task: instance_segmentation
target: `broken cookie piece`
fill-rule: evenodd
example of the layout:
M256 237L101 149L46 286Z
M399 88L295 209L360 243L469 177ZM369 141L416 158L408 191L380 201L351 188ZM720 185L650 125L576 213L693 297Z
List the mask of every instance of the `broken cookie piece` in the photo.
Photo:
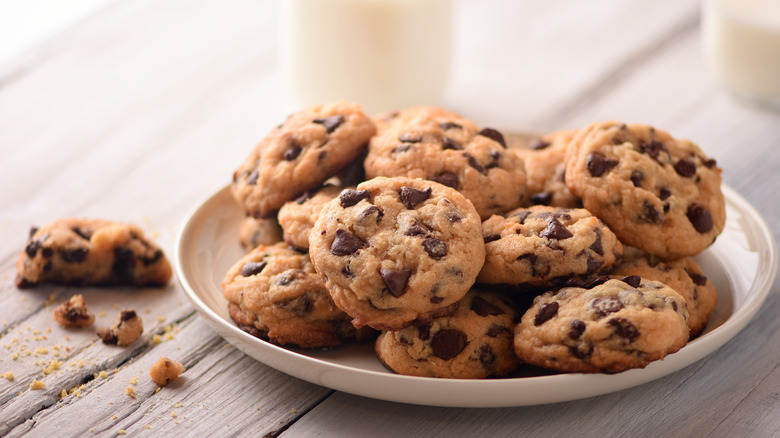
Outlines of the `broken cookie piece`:
M126 346L131 344L140 337L143 332L143 322L141 317L132 309L122 309L117 318L113 327L109 328L102 328L98 329L98 335L104 343L111 344L115 344L119 346Z
M79 294L72 296L69 300L62 303L55 309L53 315L55 320L61 325L65 327L84 328L92 326L95 320L95 315L88 309L83 295Z
M181 374L184 370L184 366L179 362L169 359L166 357L161 357L150 369L149 373L152 379L160 386L165 386L178 379Z

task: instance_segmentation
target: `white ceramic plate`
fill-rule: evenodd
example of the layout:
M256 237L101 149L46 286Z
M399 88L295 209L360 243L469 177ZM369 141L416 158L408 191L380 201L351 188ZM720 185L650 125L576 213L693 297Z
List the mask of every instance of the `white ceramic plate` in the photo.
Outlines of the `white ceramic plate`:
M727 203L727 220L725 229L714 245L695 258L704 272L714 282L719 294L719 301L705 333L675 353L646 367L612 375L590 374L562 374L478 380L453 380L396 375L386 370L375 357L371 345L351 345L338 349L309 351L279 347L256 338L240 330L232 321L227 311L227 304L222 295L221 282L226 272L244 253L238 242L238 229L243 213L231 196L229 187L224 187L210 195L191 212L178 235L175 262L177 275L187 295L213 328L226 340L250 356L280 371L316 384L358 395L396 402L437 406L470 407L496 407L533 405L573 400L613 392L645 383L679 370L713 352L737 334L755 314L769 293L777 269L777 250L772 234L761 217L749 203L728 187L723 188Z

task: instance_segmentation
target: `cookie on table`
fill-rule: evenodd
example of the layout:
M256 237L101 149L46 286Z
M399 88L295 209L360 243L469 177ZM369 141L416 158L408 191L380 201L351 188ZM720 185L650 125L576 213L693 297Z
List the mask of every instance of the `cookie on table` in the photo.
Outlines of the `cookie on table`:
M260 245L270 246L283 240L283 231L275 217L261 218L257 218L247 215L242 221L239 227L239 241L244 250L248 252Z
M664 260L631 247L627 247L625 253L623 263L614 270L612 274L625 276L634 275L663 283L675 290L686 300L689 314L688 323L692 338L698 336L704 330L717 303L718 295L713 283L704 275L700 266L690 256L674 260Z
M437 107L414 107L399 112L387 121L381 122L378 134L372 138L365 162L366 178L373 178L378 176L419 178L436 181L457 190L473 203L481 218L485 219L492 214L504 212L522 205L527 200L525 171L522 160L516 153L507 151L504 136L494 129L488 128L481 129L468 119Z
M383 332L376 341L375 350L378 359L389 369L399 374L427 377L473 379L495 376L505 376L516 369L519 362L513 351L513 335L515 312L505 296L497 293L472 289L460 302L458 309L453 315L436 318L427 324L411 326L399 331Z
M721 169L692 142L673 138L667 132L642 124L627 124L612 121L596 123L579 131L566 148L566 183L572 193L582 198L583 205L610 226L622 242L663 258L672 259L697 254L709 246L723 229L725 221L725 205L721 187Z
M514 348L519 358L526 363L564 372L615 373L634 368L643 368L653 361L661 359L683 347L689 338L687 303L677 292L662 283L631 276L621 279L613 278L589 288L567 287L554 292L547 292L537 297L532 306L522 317L515 329Z
M582 207L582 201L570 192L565 182L565 167L564 158L567 145L576 132L574 129L549 133L536 138L529 143L527 148L520 148L510 149L518 154L523 159L527 176L527 184L530 204L548 205L565 208L575 208Z
M359 328L366 325L379 330L400 330L415 321L422 321L454 311L458 302L470 289L483 263L485 256L480 220L472 204L455 190L435 182L419 179L378 177L360 184L354 189L348 189L324 206L309 236L309 251L316 270L325 277L327 287L335 303L353 318L352 323Z
M343 188L335 185L325 185L318 189L306 192L295 200L285 203L279 211L278 215L278 219L283 231L283 237L285 242L301 250L308 251L309 245L309 233L314 225L323 206L333 199L339 196Z
M16 283L19 288L32 287L44 282L76 286L99 285L125 285L143 287L162 286L167 284L172 274L171 267L162 250L144 234L141 228L133 224L97 219L68 218L55 221L41 228L32 228L26 246L18 258Z
M293 344L303 348L322 348L339 346L345 339L355 337L356 331L347 315L336 307L307 255L291 249L284 242L271 246L259 246L236 262L228 271L222 283L223 294L228 303L229 314L241 329L257 337L281 345Z
M499 284L547 286L571 276L591 276L610 269L622 260L623 246L612 231L600 220L585 209L567 209L538 205L514 210L503 216L495 215L483 222L483 235L486 253L485 263L478 277L478 282L488 284Z
M272 215L286 202L296 198L306 191L318 187L327 179L350 164L365 150L369 140L376 130L370 118L364 114L360 106L352 103L339 102L312 106L292 115L281 125L273 129L254 149L242 165L233 174L232 194L245 211L254 217L267 217Z

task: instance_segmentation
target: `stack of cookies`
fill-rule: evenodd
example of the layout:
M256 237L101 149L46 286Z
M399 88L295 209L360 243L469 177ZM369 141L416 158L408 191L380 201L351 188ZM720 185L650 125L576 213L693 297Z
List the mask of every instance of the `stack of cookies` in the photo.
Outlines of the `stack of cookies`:
M333 348L350 339L375 343L376 357L391 371L408 375L450 378L477 378L509 376L524 364L565 372L618 372L643 366L676 351L704 330L718 298L714 287L691 257L706 249L725 226L725 208L720 186L720 168L694 144L648 126L603 121L581 129L551 133L521 145L494 129L482 127L459 115L437 107L416 107L368 118L357 104L343 102L313 106L298 112L267 134L233 175L232 193L247 215L238 234L247 254L233 265L222 283L231 318L245 331L273 343L308 348Z

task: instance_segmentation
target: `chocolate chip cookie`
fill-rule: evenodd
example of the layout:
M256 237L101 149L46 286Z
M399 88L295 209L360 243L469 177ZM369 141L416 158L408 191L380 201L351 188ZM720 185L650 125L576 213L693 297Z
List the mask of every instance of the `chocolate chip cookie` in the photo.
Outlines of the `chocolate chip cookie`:
M624 262L614 270L613 274L625 276L634 275L663 283L675 290L686 300L689 314L688 323L692 338L697 336L704 330L717 303L718 295L713 283L704 275L700 266L690 256L674 260L664 260L631 247L626 248Z
M577 208L582 207L582 201L571 193L565 183L565 167L564 158L567 145L576 132L574 129L564 131L558 131L543 135L530 141L527 148L514 148L509 150L515 152L523 159L527 176L527 182L530 204L547 205L565 208Z
M255 217L266 217L271 215L286 202L296 198L306 191L318 187L328 178L347 166L365 150L369 140L375 131L375 126L369 117L365 115L358 104L341 102L312 106L292 115L281 125L272 130L254 149L242 165L233 174L232 194L246 212Z
M386 367L399 374L428 377L471 379L485 378L491 376L504 376L515 370L519 362L513 351L514 310L503 295L497 293L472 289L460 302L458 309L453 315L436 318L429 323L411 326L399 331L385 332L380 335L375 344L375 351L378 358Z
M573 287L562 288L556 292L547 292L537 297L532 306L522 317L515 329L514 348L519 358L527 363L559 371L593 373L616 373L635 368L643 368L652 361L661 359L683 347L689 339L689 330L686 323L688 314L686 302L678 293L661 283L630 276L622 279L610 279L589 289Z
M504 216L494 215L483 223L483 236L486 252L485 263L478 277L479 282L487 284L501 284L547 286L572 276L590 276L609 269L620 262L623 250L622 245L613 232L600 220L584 209L567 209L545 206L532 206L511 211Z
M725 205L721 187L721 171L714 160L706 156L697 145L687 140L677 140L666 132L646 125L636 124L628 125L613 121L596 123L579 131L568 144L566 154L566 183L572 193L582 198L583 205L606 223L623 242L665 259L673 259L697 254L709 246L723 229L725 221Z
M242 221L239 228L239 241L244 250L248 252L260 245L270 246L283 240L283 232L278 222L276 217L261 218L257 218L247 215Z
M230 268L222 282L223 294L228 303L228 309L231 317L241 329L255 336L280 345L293 344L303 348L321 348L339 346L344 339L355 337L356 331L346 314L336 307L307 255L291 249L284 242L271 246L260 246L243 257Z
M480 129L476 124L451 112L435 107L415 107L400 112L380 125L379 133L372 138L365 162L366 178L372 178L378 176L419 178L436 181L457 190L473 203L481 218L485 219L492 214L504 212L522 205L526 200L526 176L522 159L514 153L507 151L505 139L499 131L489 128Z
M284 240L289 244L301 250L308 251L309 245L309 234L316 221L320 211L324 205L339 195L344 188L333 185L325 185L317 189L309 191L305 193L295 200L285 203L279 211L278 215L278 219L283 231Z
M420 179L378 177L358 185L356 189L348 189L324 206L309 236L310 254L317 271L325 277L327 287L335 303L353 318L353 324L358 327L367 325L380 330L400 330L416 320L425 320L454 311L458 301L468 292L485 260L485 248L481 235L481 223L473 205L460 193L439 183Z
M115 222L99 219L68 218L56 221L40 228L32 228L26 245L16 262L17 272L16 283L19 288L32 287L44 282L78 286L95 285L126 285L142 287L167 285L172 273L170 265L162 250L144 234L141 228L133 224Z

